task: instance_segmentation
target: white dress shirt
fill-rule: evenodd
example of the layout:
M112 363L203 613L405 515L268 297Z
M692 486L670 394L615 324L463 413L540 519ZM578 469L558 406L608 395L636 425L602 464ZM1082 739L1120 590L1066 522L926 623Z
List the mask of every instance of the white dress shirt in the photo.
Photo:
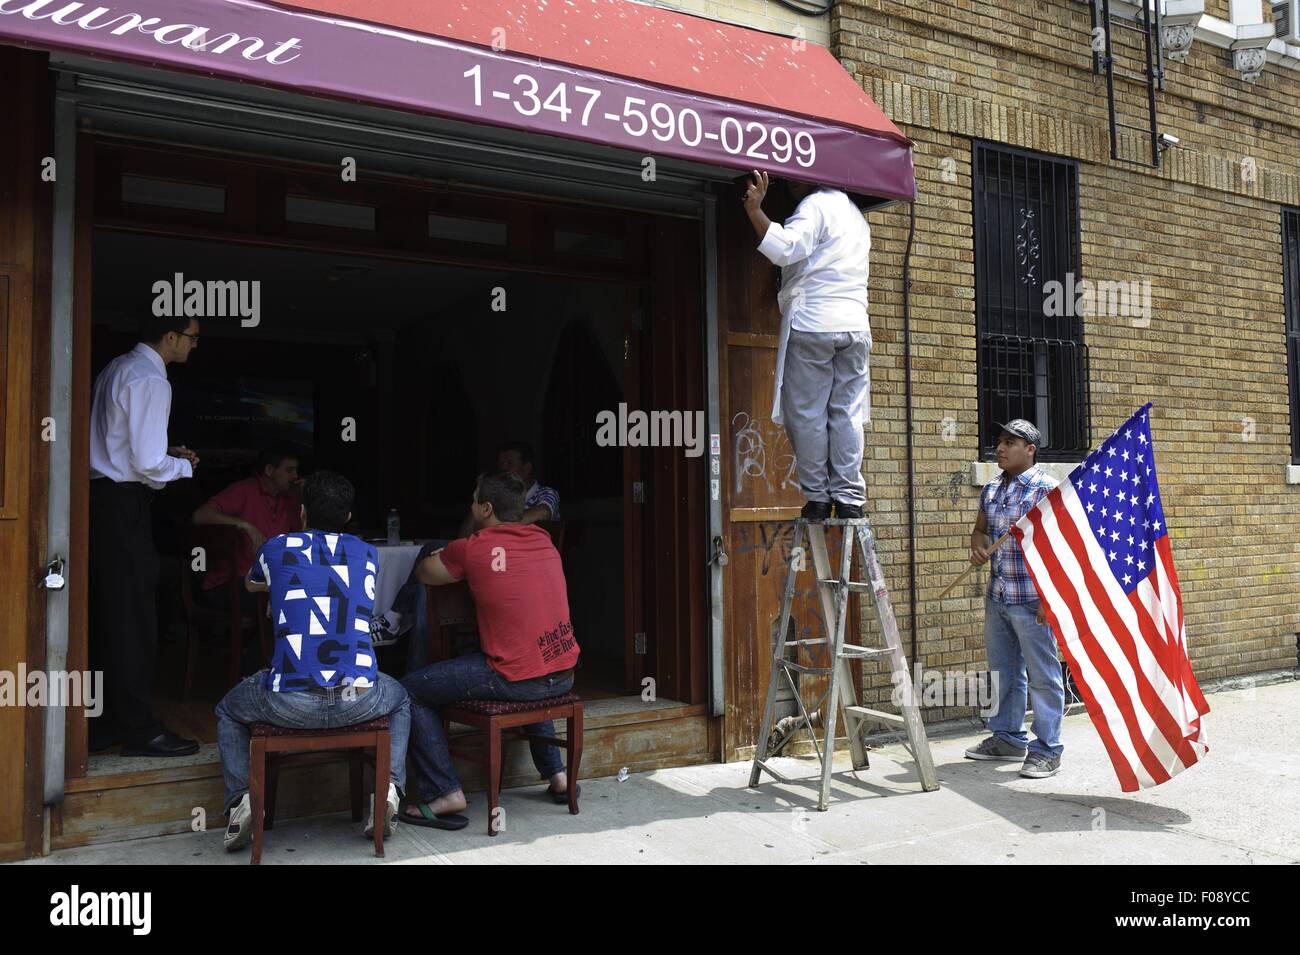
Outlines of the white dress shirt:
M192 477L192 468L187 460L169 456L167 434L172 392L161 356L148 344L138 343L133 350L117 357L100 374L93 384L89 460L92 479L107 478L117 482L140 482L158 490L173 480Z
M802 198L793 215L783 224L771 223L757 250L781 269L781 288L778 298L782 321L776 368L776 384L771 416L775 424L782 425L780 404L786 349L791 329L812 332L867 332L869 341L868 289L870 229L862 213L842 190L821 188Z

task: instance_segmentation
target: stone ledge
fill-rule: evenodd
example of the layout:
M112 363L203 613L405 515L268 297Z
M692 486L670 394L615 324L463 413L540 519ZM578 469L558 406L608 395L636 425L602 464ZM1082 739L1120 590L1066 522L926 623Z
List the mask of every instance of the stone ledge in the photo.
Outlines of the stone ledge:
M982 487L1002 474L1002 469L994 462L975 461L971 463L968 473L970 486ZM1059 481L1064 481L1068 476L1081 462L1043 462L1040 467Z

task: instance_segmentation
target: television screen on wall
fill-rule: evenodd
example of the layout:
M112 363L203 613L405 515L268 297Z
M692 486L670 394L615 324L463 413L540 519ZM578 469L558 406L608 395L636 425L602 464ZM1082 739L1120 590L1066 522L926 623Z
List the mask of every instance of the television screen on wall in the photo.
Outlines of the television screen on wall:
M176 384L169 433L174 442L187 444L212 464L232 465L249 461L264 447L288 445L306 456L314 450L314 381L295 379L199 378Z

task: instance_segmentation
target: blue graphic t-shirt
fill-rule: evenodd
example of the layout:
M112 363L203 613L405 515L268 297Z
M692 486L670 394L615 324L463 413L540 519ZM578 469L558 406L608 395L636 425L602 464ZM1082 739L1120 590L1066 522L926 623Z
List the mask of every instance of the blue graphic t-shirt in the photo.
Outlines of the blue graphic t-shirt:
M373 609L378 561L377 549L352 535L309 530L280 535L263 543L248 574L253 582L268 583L275 640L271 666L264 683L269 690L280 692L304 691L313 687L373 686L378 673L370 638L370 620Z

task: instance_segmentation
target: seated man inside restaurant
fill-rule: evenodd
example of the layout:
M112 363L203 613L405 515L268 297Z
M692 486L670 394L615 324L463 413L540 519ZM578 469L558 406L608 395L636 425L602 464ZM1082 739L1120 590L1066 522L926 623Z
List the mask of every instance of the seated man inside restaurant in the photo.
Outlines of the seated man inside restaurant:
M229 485L193 512L194 525L230 525L241 531L233 568L227 560L211 559L202 584L202 598L205 603L215 606L224 599L224 593L217 590L231 580L243 581L252 565L254 554L266 540L300 529L301 503L297 494L299 459L297 452L287 447L265 449L259 454L256 473ZM240 590L245 596L245 613L251 611L251 597L241 586Z
M520 442L508 442L500 447L497 456L498 470L512 473L519 477L524 487L524 510L518 523L531 524L543 521L560 521L560 500L558 492L553 488L539 483L534 476L533 451L530 445ZM466 537L475 530L472 515L467 515L458 532L460 538Z
M467 539L457 539L416 565L420 582L436 586L467 580L476 608L482 651L439 661L408 674L402 681L411 699L411 750L414 769L413 798L401 815L404 822L437 828L461 828L467 821L457 814L467 806L437 708L466 698L536 702L571 691L579 651L570 619L566 584L559 554L544 528L522 522L524 485L517 475L504 471L479 477L471 505L476 531ZM530 739L531 756L555 803L566 803L569 784L558 746ZM555 738L552 721L523 726L524 732Z
M539 484L534 475L533 452L530 445L520 442L509 442L499 449L497 462L499 470L511 472L519 477L524 487L524 510L519 523L530 524L542 521L560 521L560 501L558 493L554 488Z
M240 681L216 706L219 748L225 785L225 808L229 818L224 847L233 851L248 843L252 830L249 790L250 724L261 722L294 729L341 727L388 717L391 739L390 782L382 825L386 836L393 832L404 786L411 704L400 683L377 669L368 629L379 557L375 547L341 530L350 519L355 490L345 476L318 470L303 483L300 516L302 530L274 537L261 545L245 583L249 592L268 591L275 636L271 666ZM365 834L373 835L375 807L372 794Z
M502 446L498 453L497 464L499 470L512 473L519 477L525 487L524 508L519 523L531 524L543 521L558 521L560 517L560 499L557 491L536 481L533 475L533 452L528 444L512 442ZM374 617L372 624L372 632L376 640L392 640L409 631L415 622L421 590L416 574L419 564L430 552L440 549L447 543L444 539L427 542L422 550L409 579L398 591L390 608ZM475 529L472 513L466 516L458 531L458 538L467 538ZM413 648L413 659L421 655L417 648Z

